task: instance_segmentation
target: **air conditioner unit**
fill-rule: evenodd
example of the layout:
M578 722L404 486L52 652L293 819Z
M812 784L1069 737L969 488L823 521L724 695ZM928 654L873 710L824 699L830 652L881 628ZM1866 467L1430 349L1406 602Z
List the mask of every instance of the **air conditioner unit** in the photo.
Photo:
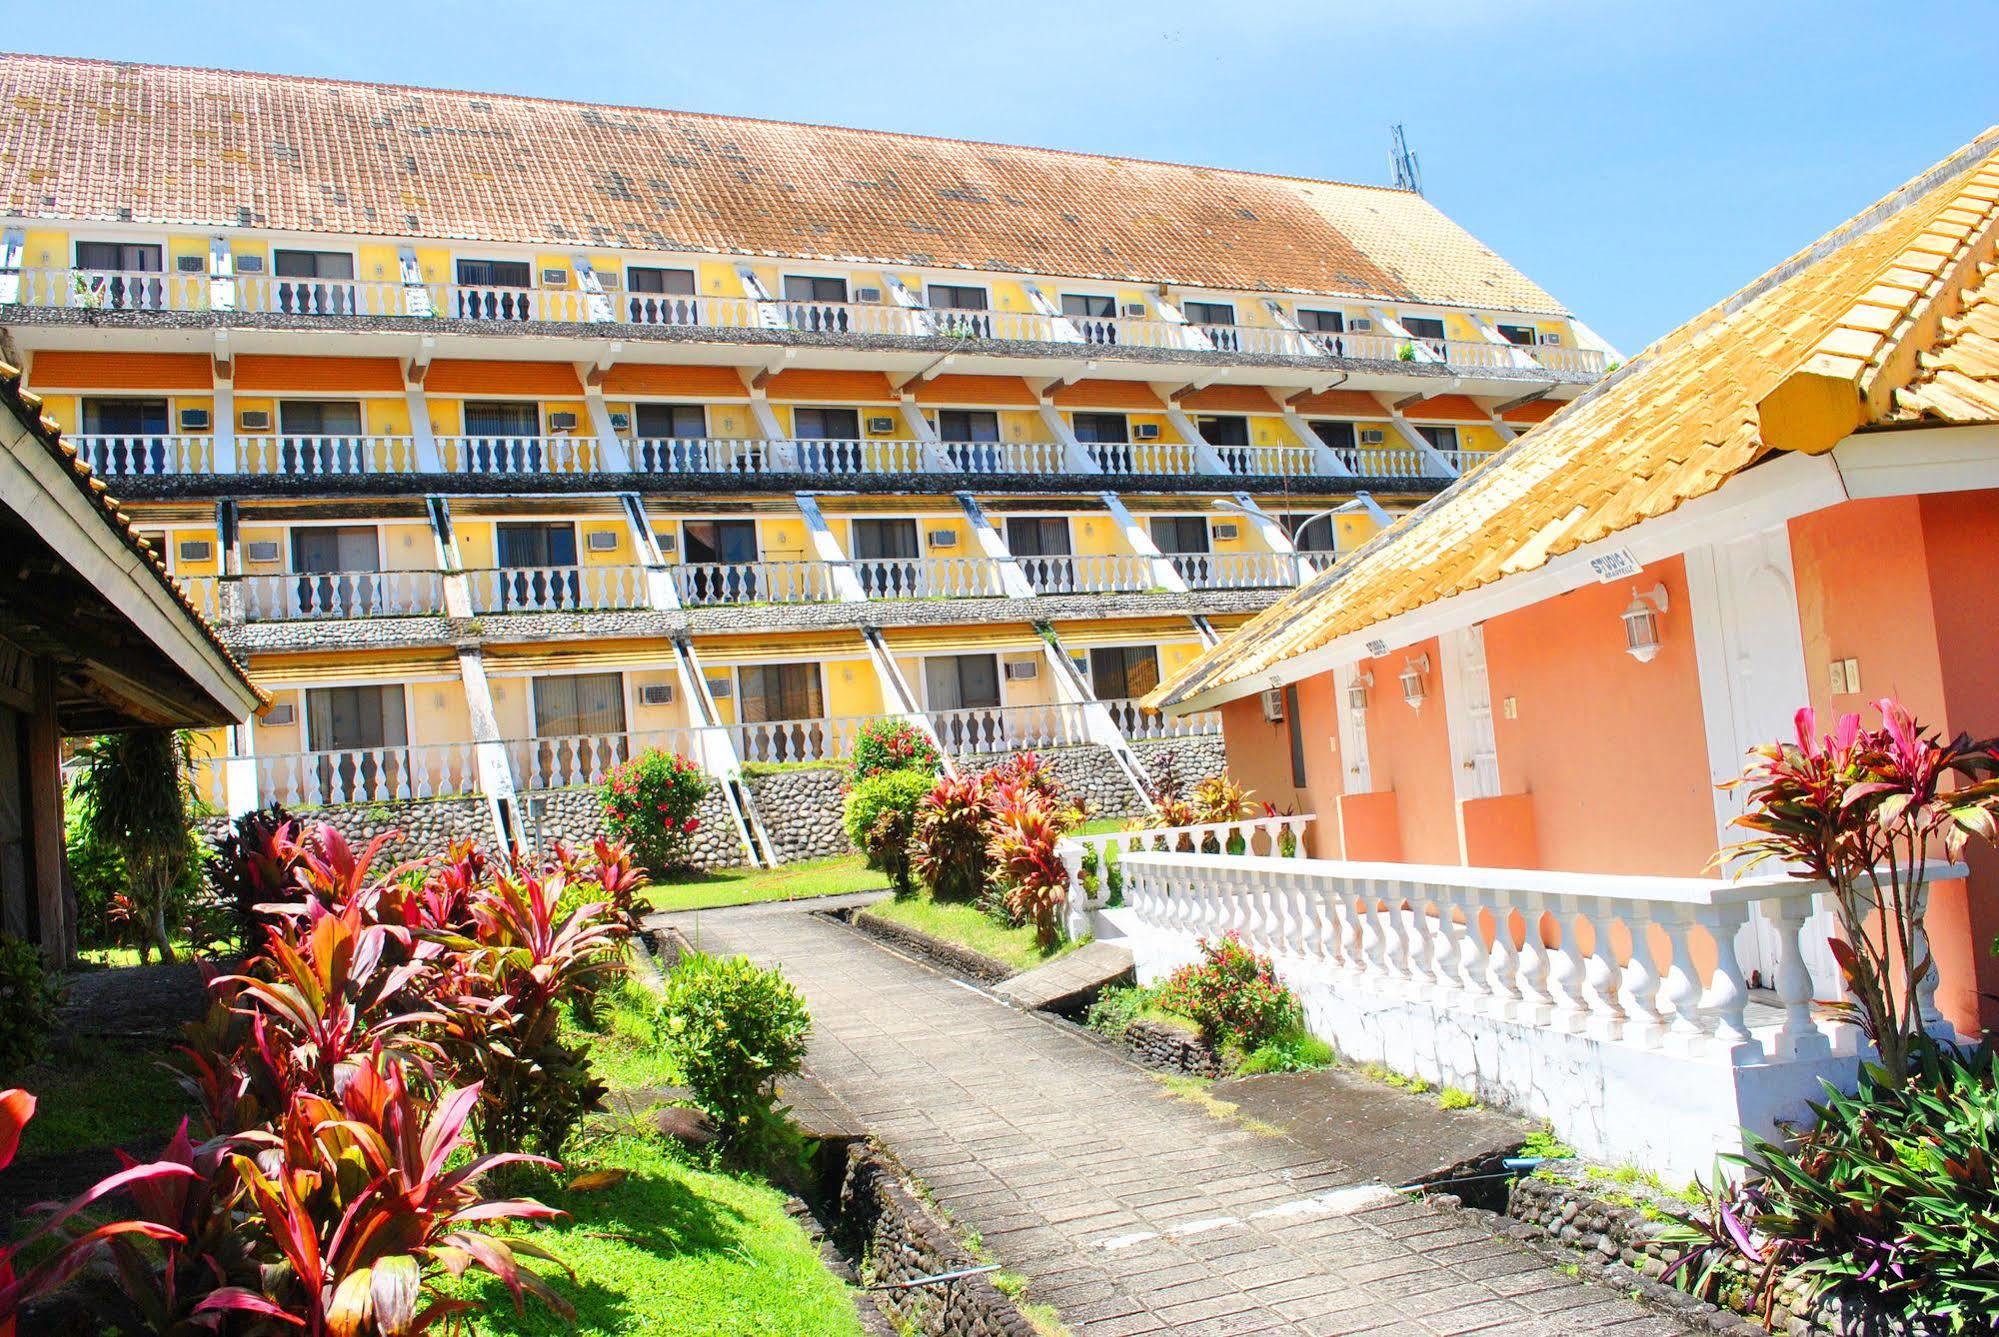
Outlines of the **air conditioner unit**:
M185 274L199 274L205 272L207 267L207 258L200 255L185 255L176 258L176 268L178 272Z
M247 254L234 257L234 267L239 274L256 274L264 272L265 266L264 256L259 255Z
M267 410L246 410L239 414L239 422L242 429L248 431L268 431L272 424L271 413Z
M708 681L710 697L719 700L732 698L734 691L733 681L725 679L712 679Z
M933 548L955 548L958 543L958 535L956 531L950 530L927 531L927 541L929 546Z
M655 537L658 545L662 552L674 552L677 548L677 534L672 531L657 531Z
M245 561L255 564L266 564L278 562L280 555L280 545L275 541L265 540L244 543L243 553Z
M625 432L630 430L631 422L631 414L622 412L609 413L609 421L614 432Z
M866 421L866 431L871 434L886 434L892 432L895 427L895 420L889 416L870 416Z
M663 706L672 704L676 698L676 687L672 684L651 684L640 687L640 704L648 706Z
M1384 429L1362 429L1358 434L1361 445L1380 445L1385 443L1386 433Z
M1009 681L1032 680L1038 678L1039 660L1023 660L1021 661L1009 661L1004 664L1004 678Z
M1279 723L1285 721L1285 694L1282 688L1272 688L1261 691L1260 696L1263 717L1266 722Z
M549 415L548 421L549 429L556 432L565 431L572 431L578 426L578 416L573 412L554 412Z
M269 727L289 727L295 722L295 707L289 703L279 703L271 706L261 718L261 723Z
M1128 318L1144 318L1149 314L1148 309L1144 303L1124 303L1121 308L1124 316Z
M591 530L586 533L586 550L594 552L611 552L617 550L619 543L619 535L613 530Z
M541 272L541 280L543 288L567 288L570 275L566 269L558 268L543 268Z
M179 411L179 423L182 431L198 431L207 430L211 423L210 410L195 408L187 408Z
M210 541L202 539L180 541L178 548L179 559L184 562L204 562L210 560L213 550L213 545Z
M1216 522L1212 528L1213 537L1218 540L1235 540L1239 534L1239 526L1233 522Z
M596 275L600 288L605 291L615 291L622 287L622 275L617 271L597 271Z
M856 289L854 293L854 298L857 303L866 303L871 304L880 303L883 299L883 289L876 286L863 286Z
M1141 423L1133 424L1131 431L1132 440L1149 441L1156 440L1160 434L1160 429L1158 423Z
M1542 345L1551 346L1560 346L1563 338L1559 332L1546 332L1539 335L1539 341Z
M1375 327L1371 318L1360 317L1351 319L1347 323L1347 331L1352 332L1369 332Z

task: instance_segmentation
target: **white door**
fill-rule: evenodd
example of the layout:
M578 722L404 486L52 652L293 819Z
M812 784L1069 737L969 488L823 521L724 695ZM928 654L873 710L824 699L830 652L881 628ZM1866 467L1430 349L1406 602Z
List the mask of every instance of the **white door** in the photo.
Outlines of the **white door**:
M1788 528L1780 525L1747 537L1690 551L1686 556L1712 778L1716 784L1740 775L1745 755L1754 745L1795 737L1795 712L1810 701ZM1737 950L1743 971L1758 973L1761 985L1770 986L1776 943L1773 926L1759 915L1738 935ZM1713 789L1718 837L1724 847L1750 834L1732 824L1744 807L1738 790ZM1818 997L1836 996L1838 977L1829 953L1821 946L1805 952ZM1808 942L1822 942L1827 924L1817 915L1804 936Z
M1349 664L1337 670L1335 676L1336 712L1339 723L1340 759L1342 766L1342 793L1360 794L1373 792L1367 742L1365 713L1354 709L1351 702L1351 690L1358 676L1358 666Z
M1459 800L1496 797L1500 791L1489 682L1487 674L1482 625L1451 632L1440 638L1441 672L1446 711L1447 730L1454 766L1456 796Z

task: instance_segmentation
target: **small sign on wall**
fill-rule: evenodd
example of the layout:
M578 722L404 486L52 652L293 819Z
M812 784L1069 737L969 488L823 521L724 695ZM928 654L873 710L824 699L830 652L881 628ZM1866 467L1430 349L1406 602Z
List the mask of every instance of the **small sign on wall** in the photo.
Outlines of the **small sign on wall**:
M1642 565L1628 549L1620 548L1590 559L1589 565L1598 583L1608 583L1637 576L1642 571Z

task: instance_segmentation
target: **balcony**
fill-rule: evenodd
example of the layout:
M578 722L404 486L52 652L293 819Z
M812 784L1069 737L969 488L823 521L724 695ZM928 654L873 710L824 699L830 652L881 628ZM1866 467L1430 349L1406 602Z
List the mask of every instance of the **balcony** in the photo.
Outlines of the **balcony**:
M353 571L182 578L181 583L197 606L220 621L264 622L434 615L444 612L443 574L429 570L397 570L393 571Z
M647 574L643 567L633 565L553 566L470 569L466 574L473 612L480 615L516 613L600 611L645 608L650 604Z
M1113 475L1182 475L1200 473L1195 447L1187 444L1152 441L1087 442L1085 449L1102 473Z
M475 743L418 744L328 750L203 761L196 766L196 791L219 808L228 808L225 767L247 760L253 772L258 806L278 803L292 809L356 803L383 803L475 795L481 792Z
M1262 477L1309 477L1318 474L1317 458L1310 446L1249 445L1245 446L1218 445L1213 447L1230 473L1239 476Z
M1127 348L1232 354L1250 358L1326 358L1388 362L1440 362L1450 367L1502 371L1541 371L1581 379L1603 375L1606 357L1596 350L1453 340L1409 340L1375 332L1335 333L1239 324L1208 325L1130 316L1076 317L1029 312L908 307L893 303L816 302L699 295L433 283L422 284L241 274L222 278L179 272L28 269L21 271L16 304L30 307L133 312L225 312L310 319L395 318L419 321L446 318L501 323L621 324L740 331L782 331L830 337L894 337L1036 344L1087 349Z
M688 562L669 568L681 604L688 607L707 607L743 604L795 604L839 601L840 597L834 578L835 564L822 561L786 561L778 562L716 563Z
M856 559L845 563L856 575L863 592L872 600L961 598L999 596L1005 592L999 563L995 559L980 557L932 557L914 558Z
M1104 704L1126 739L1136 741L1218 736L1223 730L1219 711L1192 712L1184 715L1168 716L1157 711L1143 709L1137 698L1105 699Z
M1133 554L1105 554L1017 556L1013 560L1038 595L1120 593L1140 593L1160 589L1152 558Z
M1237 590L1292 587L1300 583L1302 574L1308 577L1316 567L1318 558L1331 555L1266 552L1166 553L1166 559L1191 590Z

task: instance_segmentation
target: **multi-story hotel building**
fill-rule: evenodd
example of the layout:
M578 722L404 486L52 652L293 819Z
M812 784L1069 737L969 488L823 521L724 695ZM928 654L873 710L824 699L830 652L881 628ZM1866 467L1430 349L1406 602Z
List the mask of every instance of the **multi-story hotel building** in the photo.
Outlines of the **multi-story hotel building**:
M530 835L549 801L647 744L686 750L722 780L730 839L755 859L782 855L743 766L836 758L868 717L909 716L957 757L1021 746L1093 748L1107 770L1134 781L1148 751L1217 726L1140 712L1134 700L1233 626L1582 391L1603 372L1610 351L1554 299L1412 192L906 135L482 94L10 55L0 67L0 323L31 388L276 702L253 724L210 739L201 785L220 807L464 798L505 831Z

